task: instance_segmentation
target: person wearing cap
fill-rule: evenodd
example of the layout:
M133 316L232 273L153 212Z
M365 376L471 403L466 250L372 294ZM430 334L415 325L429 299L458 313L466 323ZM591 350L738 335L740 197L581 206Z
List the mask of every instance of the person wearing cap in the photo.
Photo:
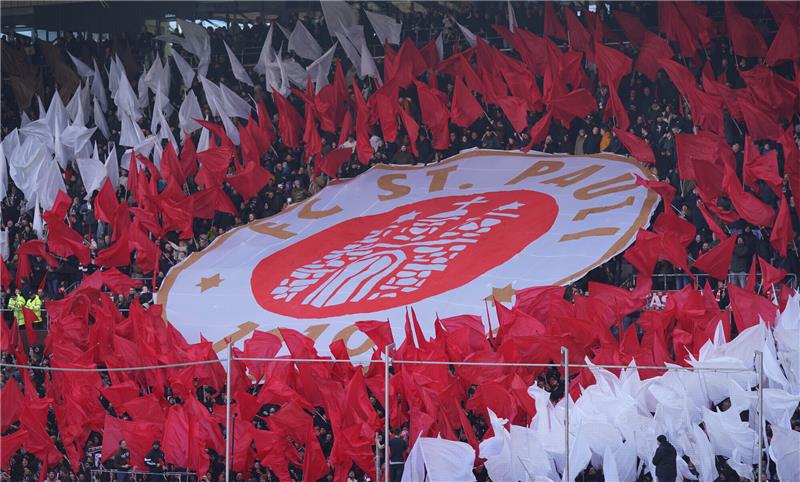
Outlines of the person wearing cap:
M148 477L148 481L164 481L166 480L163 475L151 475L154 474L160 474L164 472L165 460L165 454L160 448L160 440L155 440L152 445L152 449L147 453L144 459L144 463L147 468L147 471L151 473Z
M677 477L676 450L672 445L663 434L656 437L659 444L652 461L656 468L656 482L675 482Z

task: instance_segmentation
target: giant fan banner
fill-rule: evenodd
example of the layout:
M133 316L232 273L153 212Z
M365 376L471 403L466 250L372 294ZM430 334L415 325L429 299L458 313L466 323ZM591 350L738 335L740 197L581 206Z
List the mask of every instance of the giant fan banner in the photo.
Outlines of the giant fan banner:
M401 343L407 307L413 307L426 335L433 335L433 320L460 314L486 314L486 301L513 302L515 290L533 286L569 284L630 246L639 228L646 227L656 204L657 195L636 184L636 176L649 178L650 174L633 159L610 155L571 156L501 151L468 150L432 166L376 166L352 180L331 183L316 195L275 215L226 232L202 252L195 253L169 272L158 295L158 302L166 307L166 317L193 343L202 336L219 343L227 337L239 341L255 330L269 331L285 326L314 337L321 353L336 339L343 339L354 356L365 352L373 345L353 324L365 320L390 320L396 343Z

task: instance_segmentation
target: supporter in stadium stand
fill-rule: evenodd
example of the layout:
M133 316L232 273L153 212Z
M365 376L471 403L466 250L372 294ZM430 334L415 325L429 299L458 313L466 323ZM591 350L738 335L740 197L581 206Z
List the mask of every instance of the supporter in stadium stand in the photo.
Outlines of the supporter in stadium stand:
M235 181L239 166L226 165L220 174L220 196L199 217L149 224L136 183L155 186L153 196L175 187L179 198L209 191L209 176L200 180L193 152L187 162L192 172L129 172L130 160L120 158L118 182L87 197L87 181L76 164L62 166L67 196L56 200L56 222L44 234L41 216L0 163L2 229L0 229L0 307L4 307L2 362L48 367L57 339L37 340L31 325L57 305L60 317L84 322L72 313L61 312L82 283L105 267L133 277L98 283L109 289L112 306L104 306L104 316L121 322L127 315L137 328L150 326L148 306L170 268L235 226L273 215L321 190L332 177L355 177L379 161L399 164L432 163L467 148L533 149L546 152L631 154L650 165L663 184L659 189L673 191L672 201L658 211L653 231L674 232L659 222L670 214L690 224L686 242L694 273L718 273L707 256L729 236L738 237L721 270L732 275L731 284L752 291L756 266L765 274L765 265L789 273L800 271L796 204L799 189L797 8L770 4L755 28L746 17L733 17L726 4L711 2L700 11L637 2L598 5L596 13L582 8L581 21L568 5L515 3L517 34L495 26L508 25L506 2L469 4L456 19L470 32L504 50L535 83L520 89L539 93L521 103L497 101L486 83L504 81L489 77L480 58L480 44L471 50L453 16L431 3L429 13L397 13L403 35L421 49L442 32L446 58L469 52L466 64L449 63L438 75L418 77L447 95L445 114L453 110L455 84L474 79L467 92L476 92L481 111L464 123L453 116L442 144L441 125L432 126L414 86L398 89L396 138L375 122L365 151L353 109L348 132L322 130L318 147L310 139L284 139L285 110L294 108L305 123L303 91L295 89L285 105L275 101L262 87L267 80L249 68L246 74L258 87L238 81L225 52L261 47L270 30L260 16L253 25L207 29L211 51L208 79L266 106L246 124L272 132L271 145L251 159L263 171L256 187ZM163 435L139 418L142 413L169 414L170 424L200 419L208 429L199 457L208 454L201 480L225 480L220 413L224 420L224 390L215 369L188 370L141 391L138 384L105 372L98 379L4 366L0 375L4 411L2 476L12 480L92 480L92 470L146 468L164 458L154 443L146 459L147 444ZM50 44L21 37L4 37L1 131L5 150L13 132L45 115L34 99L39 94L46 107L54 93L71 100L77 78L70 54L90 67L94 58L98 66L108 107L103 119L108 129L108 138L98 128L87 141L97 146L97 160L124 152L118 108L109 96L108 70L117 57L141 101L152 106L155 95L140 94L155 58L167 59L164 42L150 33L116 35L99 42L70 33ZM375 469L362 460L343 460L344 428L321 407L291 402L293 389L286 385L287 398L263 402L260 387L240 388L235 410L249 411L255 433L269 426L299 432L291 441L241 437L250 454L241 456L235 479L256 481L342 480L341 469L334 476L330 468L346 467L347 480L365 481ZM634 289L636 271L622 254L592 271L563 295L569 298L586 293L590 281ZM475 447L491 427L484 405L471 405L475 397L454 407L462 421L451 431ZM218 128L220 120L197 77L185 88L179 67L168 64L172 80L166 101L181 106L188 91L198 97L200 113ZM335 66L342 66L342 89L354 107L362 94L375 114L380 103L371 101L376 91L374 81L356 78L356 68L337 50ZM591 373L568 380L554 367L543 373L519 372L557 399L593 382ZM543 100L543 88L564 92L589 89L584 97L596 105L570 106L554 120L553 96ZM653 288L681 289L690 279L670 261L658 260ZM535 55L558 63L558 73L538 64L513 44L522 30L545 36ZM753 55L739 31L718 35L715 23L743 22L770 41ZM137 350L124 343L130 334L105 333L99 316L81 328L83 340L117 340L113 351ZM319 171L321 158L339 146L355 151L340 164ZM123 419L148 438L144 445L130 448L121 439ZM324 50L333 45L324 21L305 22ZM714 296L720 308L728 306L728 283L714 277ZM715 458L718 480L740 480L721 455ZM96 360L109 355L101 343L75 366L95 366ZM730 156L736 166L733 178L714 167L718 156ZM103 435L115 426L119 449L108 458ZM101 210L109 205L131 207L122 224ZM181 138L177 111L166 118L170 133L164 137ZM408 445L398 437L389 440L392 464ZM137 252L111 253L121 238L138 244ZM692 177L681 172L690 157L706 168ZM311 413L314 426L300 427L285 419ZM794 34L788 53L774 46L777 36ZM382 416L384 408L371 383L369 404ZM677 8L702 23L676 25ZM138 123L145 136L158 126L146 115ZM200 143L199 129L179 152L181 166L188 146ZM265 444L286 455L288 464L261 450ZM579 480L601 480L602 471L588 469ZM668 355L677 357L682 343L676 333ZM737 203L768 210L768 221ZM166 469L180 471L204 466L196 461ZM479 481L490 480L480 461L474 470ZM463 381L471 398L483 383ZM66 218L69 233L54 233L54 226ZM77 387L97 386L101 396L86 394ZM775 464L768 461L765 475L776 481ZM78 243L55 248L58 235ZM800 410L791 415L792 428L800 429ZM69 412L42 402L55 397ZM604 59L625 54L621 64L610 65ZM749 17L762 8L738 6ZM393 427L411 428L406 420L392 420ZM653 325L634 324L640 336ZM248 159L244 143L234 154ZM625 39L607 48L602 40ZM11 336L24 330L26 343ZM164 432L164 451L169 452L170 439ZM516 97L514 80L504 79ZM663 465L654 459L657 477ZM192 57L177 47L177 56Z

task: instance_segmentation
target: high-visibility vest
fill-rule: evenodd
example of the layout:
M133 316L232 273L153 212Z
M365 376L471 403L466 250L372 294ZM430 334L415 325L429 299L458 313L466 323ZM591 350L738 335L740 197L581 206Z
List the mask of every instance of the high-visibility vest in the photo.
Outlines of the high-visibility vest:
M35 297L27 301L26 307L31 310L35 313L39 321L43 321L41 315L41 311L43 304L42 300L40 299L38 295L33 296Z
M26 301L23 296L19 295L12 297L8 304L8 308L13 311L15 319L20 327L26 324L25 323L22 308L26 306Z

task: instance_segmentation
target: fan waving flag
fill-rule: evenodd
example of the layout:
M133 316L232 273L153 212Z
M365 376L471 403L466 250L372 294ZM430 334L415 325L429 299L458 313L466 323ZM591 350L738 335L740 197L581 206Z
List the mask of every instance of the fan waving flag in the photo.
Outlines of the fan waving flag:
M658 197L636 182L636 176L652 179L641 165L619 156L543 156L532 153L469 150L430 167L378 165L352 180L333 182L318 194L275 216L231 230L215 242L213 249L194 254L169 272L158 294L158 303L166 306L166 317L191 341L199 341L200 333L215 340L249 335L251 326L265 332L278 327L315 333L318 351L327 351L331 342L342 337L353 356L366 352L373 343L385 343L391 336L401 344L406 306L413 306L419 322L418 340L434 334L434 319L484 311L484 299L512 303L515 287L564 284L581 277L595 265L625 249L652 213ZM209 217L222 208L215 204L224 194L218 189L194 193L196 216ZM324 169L334 175L338 165L352 155L350 149L336 149L323 158ZM202 320L225 305L225 321L210 326ZM388 325L365 325L364 320L389 320ZM375 326L392 328L376 337Z

